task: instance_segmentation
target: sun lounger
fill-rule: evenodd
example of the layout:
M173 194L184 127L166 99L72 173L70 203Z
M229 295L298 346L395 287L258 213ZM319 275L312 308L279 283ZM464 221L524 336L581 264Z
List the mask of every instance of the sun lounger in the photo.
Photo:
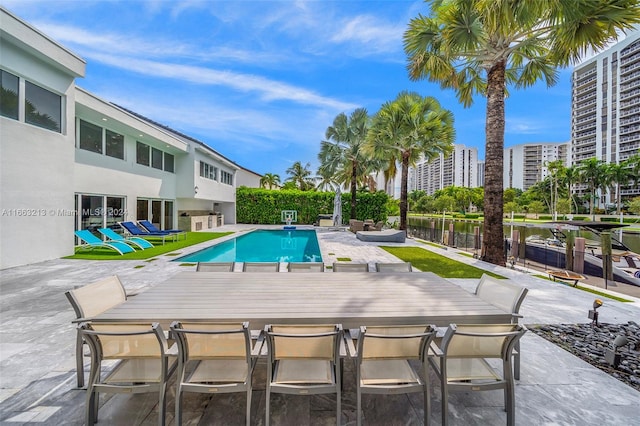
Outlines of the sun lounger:
M143 229L151 233L166 232L170 234L183 235L186 240L186 231L176 229L166 230L161 230L156 227L153 223L147 220L141 220L137 222Z
M87 248L91 249L95 248L100 247L108 248L117 251L121 255L128 253L136 251L127 244L121 242L115 241L107 242L103 241L94 235L88 230L80 230L75 232L75 234L84 244L79 245L81 249Z
M404 243L406 238L406 234L404 230L400 230L388 229L390 230L376 231L360 231L356 232L357 239L368 242L391 242Z
M109 239L107 242L121 242L129 245L133 245L143 250L145 249L155 247L151 243L144 239L139 237L130 237L126 238L109 228L102 228L97 230L103 235Z
M162 231L153 233L145 231L141 229L134 223L129 221L130 222L118 222L119 225L124 229L127 234L131 236L135 236L143 238L151 238L162 239L164 245L167 236L168 237L176 241L176 235L168 232Z

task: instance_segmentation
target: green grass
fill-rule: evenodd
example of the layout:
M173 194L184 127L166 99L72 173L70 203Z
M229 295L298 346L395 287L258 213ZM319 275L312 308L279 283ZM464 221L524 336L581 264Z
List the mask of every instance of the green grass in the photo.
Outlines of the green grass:
M474 257L473 254L465 252L457 252L457 254L472 258Z
M190 246L207 241L215 239L231 234L231 232L208 233L202 232L188 232L185 240L181 238L177 241L172 242L168 241L163 245L157 240L152 240L153 248L142 250L137 250L134 252L121 255L114 250L103 248L95 248L91 250L81 249L76 246L76 254L64 258L67 259L100 260L146 260L161 255L175 255L171 252Z
M352 259L348 257L339 257L338 256L337 261L351 261Z
M418 247L399 247L381 246L381 248L404 261L409 262L418 269L424 272L432 272L444 278L481 278L482 274L486 274L499 279L506 279L504 277L461 262L453 260L443 256Z
M634 301L618 297L613 295L589 288L583 287L578 284L575 288L573 285L560 281L555 281L551 279L547 276L536 274L532 275L538 278L545 279L545 280L559 283L587 292L600 296L611 299L621 302L632 302Z

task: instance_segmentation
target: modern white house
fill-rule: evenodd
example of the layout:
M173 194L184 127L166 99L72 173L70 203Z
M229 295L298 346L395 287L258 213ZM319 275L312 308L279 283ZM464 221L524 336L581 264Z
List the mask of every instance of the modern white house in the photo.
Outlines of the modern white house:
M85 61L5 9L0 7L0 72L1 76L0 121L0 269L72 255L76 243L73 230L116 226L118 221L147 219L164 229L206 230L227 223L235 223L235 188L241 186L258 187L261 176L226 158L204 143L100 98L76 86L76 79L85 75Z

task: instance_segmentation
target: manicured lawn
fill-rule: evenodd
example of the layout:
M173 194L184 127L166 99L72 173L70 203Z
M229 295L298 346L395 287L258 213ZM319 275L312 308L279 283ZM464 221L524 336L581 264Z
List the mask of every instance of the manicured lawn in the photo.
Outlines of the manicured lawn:
M149 259L161 255L175 256L179 254L174 252L183 248L207 241L219 238L230 234L233 232L206 233L204 232L188 232L186 240L181 237L178 241L172 242L167 241L163 246L161 240L149 240L155 247L143 250L138 249L134 252L121 255L114 250L103 248L95 248L91 250L76 248L76 255L65 257L69 259L100 260L138 260Z
M409 262L416 268L424 272L432 272L444 278L481 278L482 274L486 274L499 279L506 279L504 277L446 257L418 247L397 247L383 246L381 248L404 261Z
M571 287L607 298L622 302L631 302L633 301L619 297L603 292L602 292L589 288L579 285L575 286L575 287L569 284L559 281L554 281L547 276L542 275L538 274L534 274L535 277L558 283L564 284Z

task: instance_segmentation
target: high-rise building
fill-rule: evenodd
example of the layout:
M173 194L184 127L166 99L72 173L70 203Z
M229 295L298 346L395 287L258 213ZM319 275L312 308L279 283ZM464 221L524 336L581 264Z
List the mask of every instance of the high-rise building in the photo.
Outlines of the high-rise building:
M572 162L575 166L582 161L594 157L606 163L616 164L640 152L640 30L636 30L621 41L606 50L575 67L572 76L572 123L571 138ZM622 196L640 196L640 188L628 185L622 188ZM583 185L578 192L583 192L587 189ZM607 202L602 196L601 202Z
M548 164L559 159L566 167L568 164L567 157L569 149L569 142L566 143L529 143L521 144L508 148L504 149L504 165L503 182L504 188L515 188L526 190L545 178L549 173L547 168Z
M413 175L414 189L419 190L423 190L429 194L433 194L438 190L448 186L469 187L469 188L478 187L478 157L476 148L468 148L460 144L455 144L452 153L447 156L441 155L435 159L429 162L423 160L419 161L411 171Z

